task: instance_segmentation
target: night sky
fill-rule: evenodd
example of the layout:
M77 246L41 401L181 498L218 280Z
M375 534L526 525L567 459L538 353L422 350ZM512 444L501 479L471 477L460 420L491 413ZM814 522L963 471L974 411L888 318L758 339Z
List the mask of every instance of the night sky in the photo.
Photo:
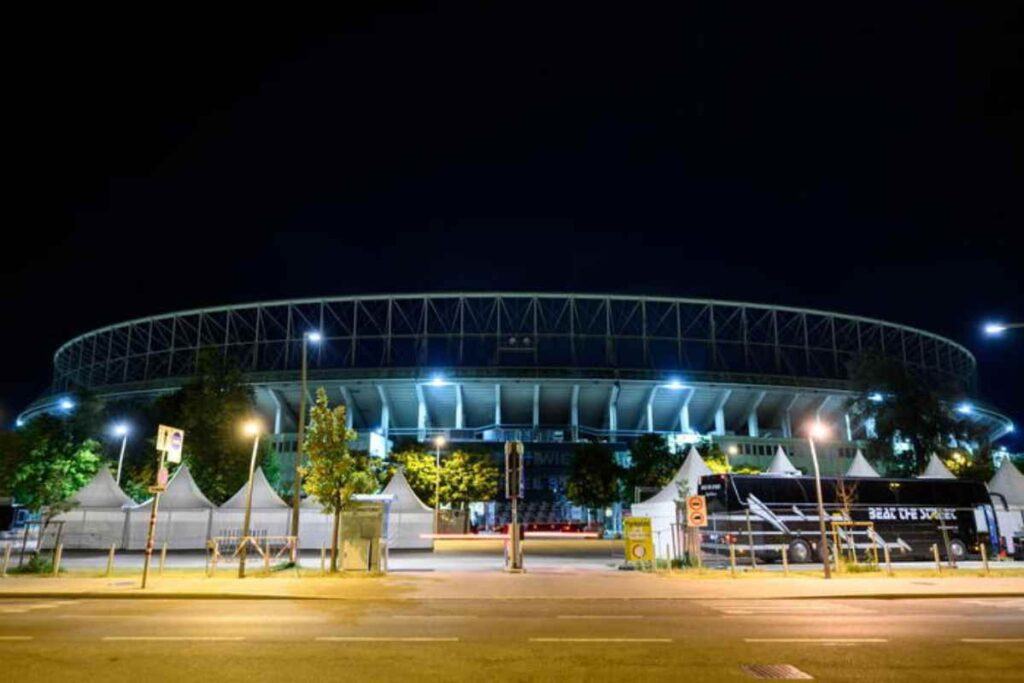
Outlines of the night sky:
M58 12L12 19L5 58L7 200L0 291L4 333L0 338L0 423L6 424L47 386L53 350L71 336L108 323L184 308L276 298L382 292L468 290L577 291L712 297L830 309L918 326L959 340L979 357L982 396L1023 424L1024 331L994 341L980 337L979 324L990 319L1023 320L1024 26L1019 3L978 3L952 8L929 2L840 7L832 3L707 7L660 14L626 3L607 13L590 4L547 3L537 13L443 6L363 10L344 16L208 15L173 7L165 16Z

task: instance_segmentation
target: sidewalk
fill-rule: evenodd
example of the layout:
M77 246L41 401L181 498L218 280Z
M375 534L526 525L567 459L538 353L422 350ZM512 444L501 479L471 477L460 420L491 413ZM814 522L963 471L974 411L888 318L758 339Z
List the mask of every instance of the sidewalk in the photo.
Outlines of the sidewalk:
M224 573L210 579L201 575L151 576L148 589L140 590L138 575L119 575L103 578L69 577L10 577L0 580L0 598L108 598L325 599L373 601L406 600L540 600L554 598L588 600L842 598L1011 597L1024 597L1024 578L967 576L929 577L843 576L827 581L819 577L765 575L743 576L733 579L720 573L712 576L626 572L595 573L540 570L519 575L493 572L402 573L379 577L345 575L297 577L289 572L238 579Z

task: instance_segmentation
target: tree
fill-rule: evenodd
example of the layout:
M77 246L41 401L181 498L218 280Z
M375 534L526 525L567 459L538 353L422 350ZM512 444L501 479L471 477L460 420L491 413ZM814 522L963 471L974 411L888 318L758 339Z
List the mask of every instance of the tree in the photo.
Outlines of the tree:
M333 515L333 529L331 545L331 572L338 572L338 545L341 514L355 494L372 492L376 490L378 483L373 471L368 454L351 452L349 443L357 438L356 432L346 427L346 409L342 404L332 409L329 405L326 391L321 386L316 393L316 401L310 412L310 418L305 435L304 449L310 464L299 471L305 480L305 489L319 501L324 511Z
M638 487L650 489L660 489L670 481L681 465L683 455L671 453L663 436L656 434L644 434L637 438L630 446L631 467L623 471L623 476L627 497L632 498Z
M761 469L750 465L736 465L726 454L717 443L710 445L702 456L705 463L712 472L716 474L730 473L737 474L756 474L761 472Z
M11 492L18 463L22 460L24 451L24 440L21 433L16 431L2 431L0 435L0 496L9 496Z
M158 401L155 410L158 420L185 430L184 456L198 485L212 502L219 504L226 500L247 482L252 442L240 437L240 425L252 416L255 405L252 389L245 384L238 368L216 350L208 350L200 353L196 377L177 392ZM270 455L270 445L264 440L258 455L258 464L264 464ZM151 471L152 466L142 466L143 477ZM152 479L141 484L149 486Z
M615 461L613 451L605 445L591 442L582 446L574 452L567 482L567 497L574 504L587 508L588 514L592 509L603 508L620 499L620 479L623 471Z
M923 470L932 452L943 454L950 450L950 438L959 443L967 443L973 435L969 421L958 419L951 408L957 396L952 389L934 387L899 363L877 355L867 355L859 360L851 373L860 395L848 403L851 414L874 421L876 437L869 443L868 458L890 462L889 470L906 475L914 475ZM910 452L896 454L891 447L896 438L907 440L911 446Z
M48 526L57 515L71 508L67 500L93 477L99 468L101 461L101 445L94 441L87 439L77 444L63 421L48 415L43 415L34 419L25 427L21 437L23 442L11 479L10 488L15 500L31 511L43 514L43 523L40 540L44 537Z
M428 505L435 506L435 484L437 484L441 504L464 509L468 503L495 499L498 491L499 470L488 455L457 450L442 456L439 482L437 478L436 454L412 449L392 454L389 470L391 474L401 465L412 490Z

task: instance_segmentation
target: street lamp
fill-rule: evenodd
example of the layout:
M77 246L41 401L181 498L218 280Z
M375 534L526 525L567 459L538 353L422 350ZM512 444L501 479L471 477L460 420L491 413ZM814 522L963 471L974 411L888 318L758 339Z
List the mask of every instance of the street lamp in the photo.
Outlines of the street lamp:
M435 488L434 531L435 534L439 532L439 494L440 472L441 463L440 458L440 452L442 447L446 444L446 438L442 435L437 435L433 440L436 450L435 473Z
M130 430L126 423L120 423L113 426L112 431L114 435L122 437L122 441L120 451L116 476L116 482L119 486L122 473L123 463L126 447L127 436Z
M827 426L816 420L809 428L808 437L814 470L817 503L819 522L820 542L820 551L824 567L824 579L831 579L830 557L826 534L825 519L819 464L816 451L815 440L822 440L830 434Z
M992 322L984 325L983 330L986 336L1000 336L1008 330L1018 328L1024 328L1024 323L1010 323Z
M246 502L241 541L238 578L245 578L245 570L248 540L250 532L252 500L255 468L259 442L260 426L259 422L252 420L243 425L243 433L254 438L249 473Z
M59 406L62 411L68 412L72 411L75 407L75 402L68 398L64 398L59 402Z
M297 539L299 532L299 527L301 496L301 477L300 470L302 462L304 439L307 389L307 351L309 343L317 344L323 339L320 331L308 331L303 336L301 358L301 384L299 404L298 428L294 469L291 530L291 535Z
M730 444L726 450L726 465L727 473L731 473L731 465L730 456L735 456L739 454L739 450L736 444Z

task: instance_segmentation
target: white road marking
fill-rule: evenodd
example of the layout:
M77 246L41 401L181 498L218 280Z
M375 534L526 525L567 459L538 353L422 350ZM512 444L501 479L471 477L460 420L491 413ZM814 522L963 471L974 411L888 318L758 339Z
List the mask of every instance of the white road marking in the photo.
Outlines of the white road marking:
M963 599L959 601L962 604L991 608L1024 611L1024 599L1016 598L1008 598L1004 599Z
M889 642L888 639L880 638L847 638L838 637L834 638L743 638L746 643L820 643L824 644L847 643L882 643Z
M0 635L0 641L23 641L32 640L33 636L4 635Z
M962 638L960 642L969 643L1024 643L1024 638Z
M58 607L78 604L79 601L53 601L53 602L26 604L10 607L0 608L0 613L5 614L21 614L36 610L54 609Z
M461 640L457 637L389 637L385 636L381 637L367 636L322 636L315 638L316 641L327 642L406 642L410 643L429 642L458 642Z
M623 637L619 638L613 637L606 638L596 637L592 638L580 637L540 637L538 638L528 638L529 642L546 643L671 643L673 639L667 638L627 638Z
M725 615L797 615L801 616L816 615L852 615L875 614L876 610L840 603L816 600L802 601L748 600L722 600L711 602L701 602L702 606L715 610Z
M167 642L190 641L240 641L245 640L245 636L103 636L102 641L146 641Z

